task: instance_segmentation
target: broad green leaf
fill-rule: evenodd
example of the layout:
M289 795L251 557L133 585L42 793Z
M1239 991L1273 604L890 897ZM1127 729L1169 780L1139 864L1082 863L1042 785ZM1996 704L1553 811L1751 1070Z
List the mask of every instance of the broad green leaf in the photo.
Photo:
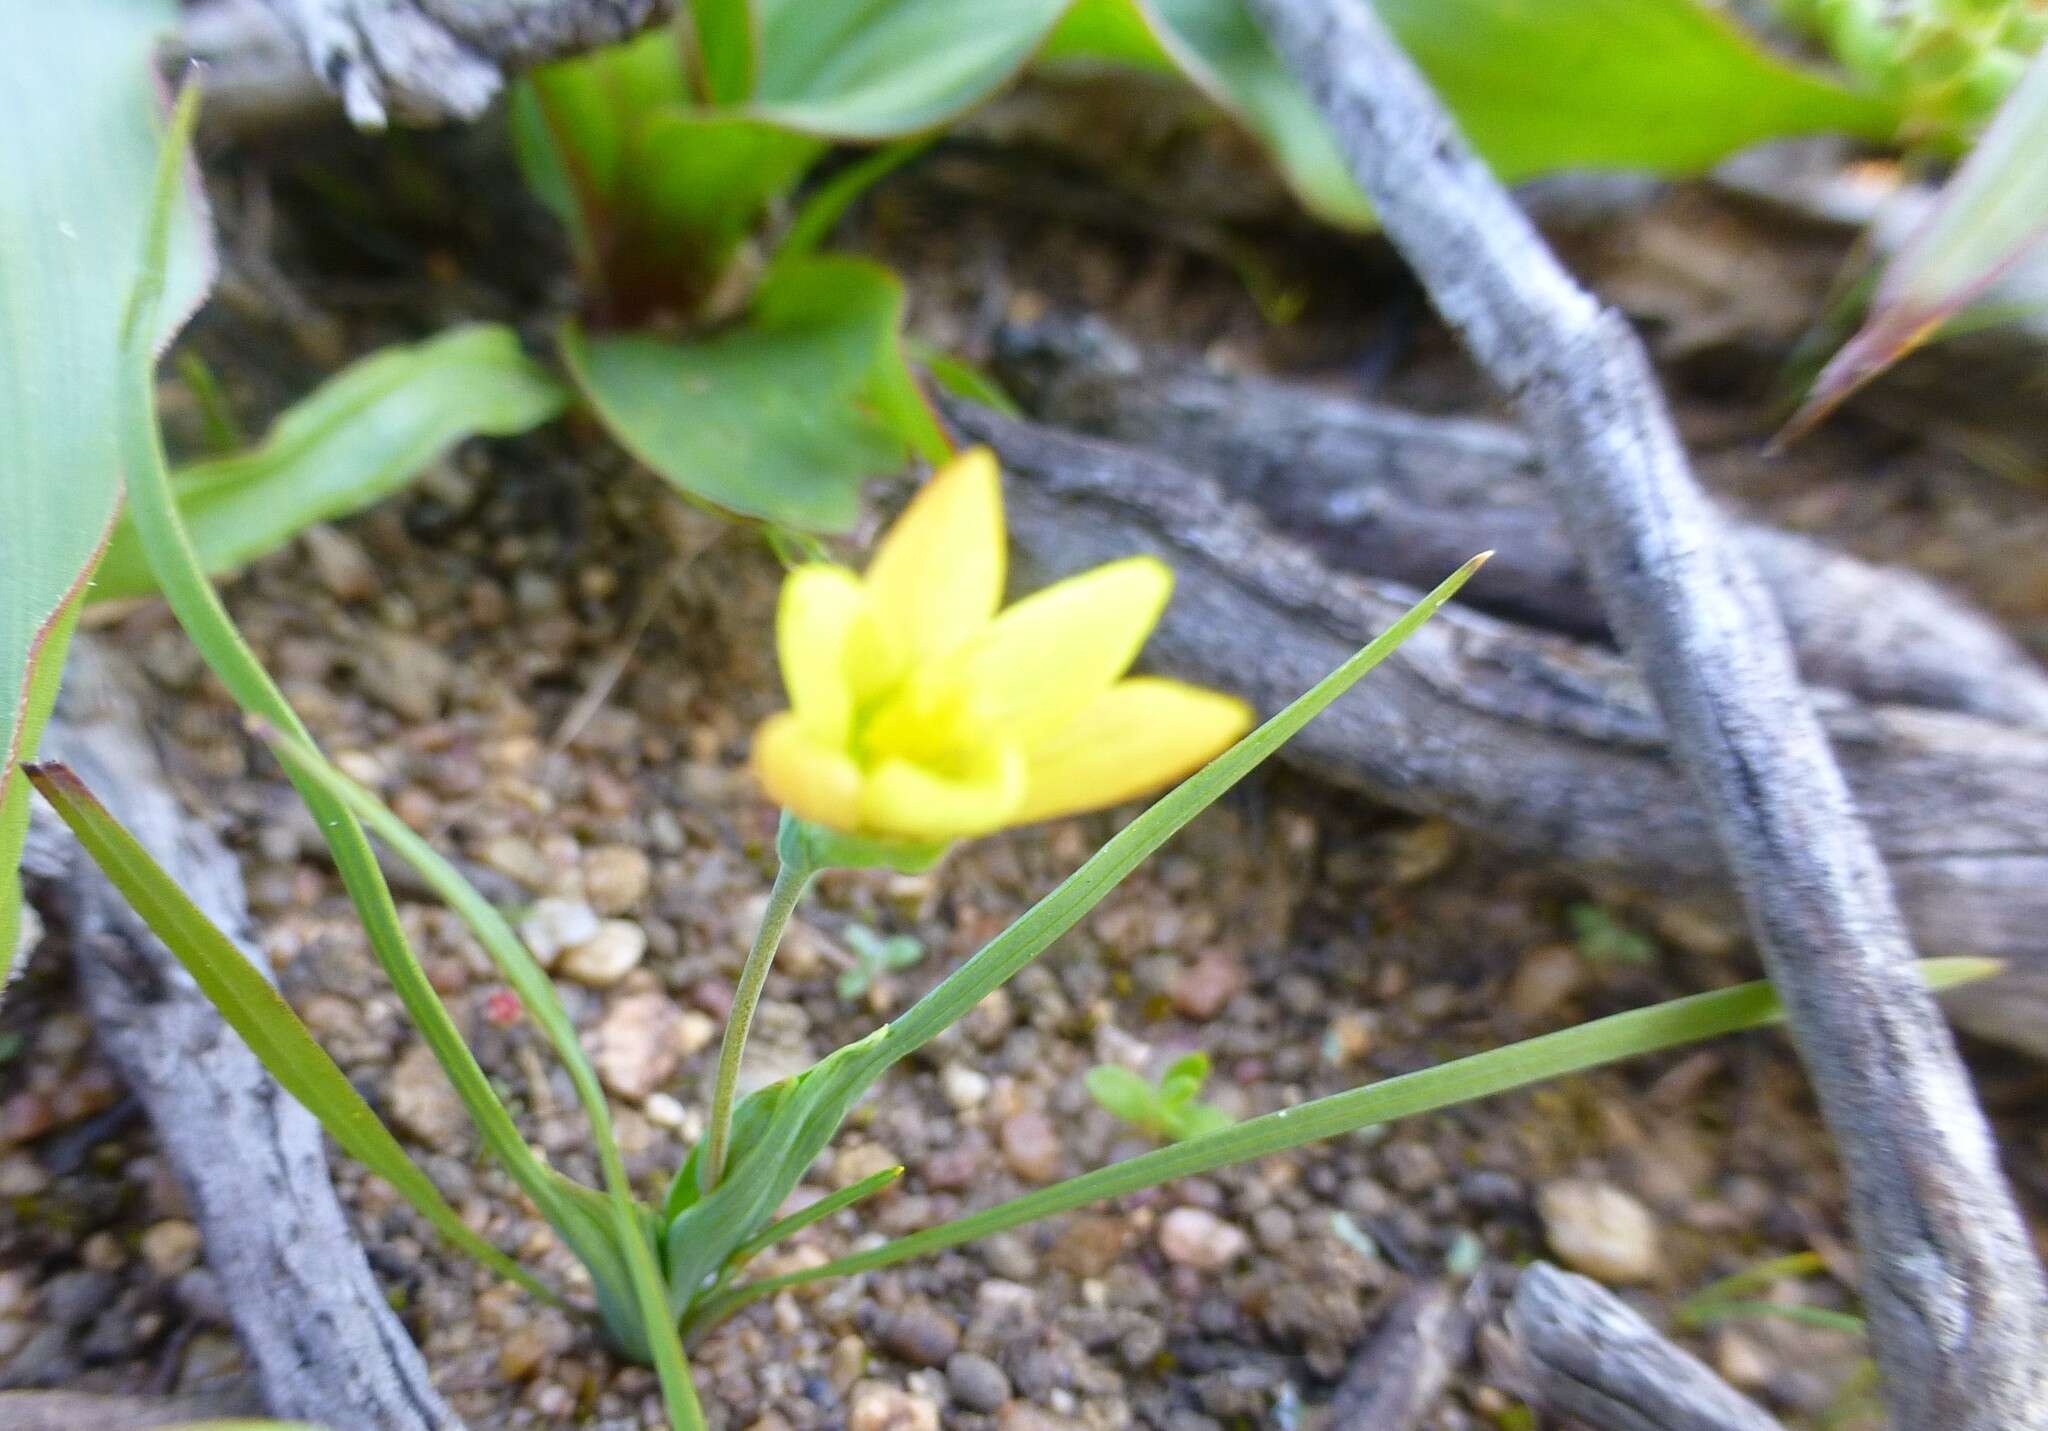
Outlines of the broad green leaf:
M1160 44L1134 0L1074 0L1038 53L1036 64L1051 67L1065 62L1104 63L1167 74L1175 73L1175 61Z
M1511 180L1566 167L1604 167L1664 173L1695 173L1735 150L1766 139L1832 131L1887 138L1899 119L1895 107L1775 60L1700 0L1574 0L1532 4L1525 0L1377 0L1380 13L1454 111L1463 130L1498 173ZM1334 223L1364 227L1371 212L1315 107L1238 0L1084 0L1049 52L1058 59L1099 58L1153 67L1154 61L1131 36L1131 16L1143 22L1177 68L1260 137L1308 208Z
M641 121L629 143L626 173L612 203L613 232L602 278L608 301L622 314L668 313L695 319L718 307L721 287L742 244L758 229L771 203L794 187L826 147L821 140L754 119L693 111L671 106L652 112Z
M688 7L691 46L690 63L705 101L719 105L740 104L751 98L754 87L760 39L752 0L690 0Z
M1568 4L1531 4L1524 0L1376 0L1380 13L1435 86L1450 100L1468 137L1503 177L1516 178L1565 167L1619 168L1667 174L1698 173L1736 150L1765 140L1836 131L1879 140L1890 138L1899 116L1891 105L1775 59L1743 33L1724 12L1697 0L1575 0Z
M807 0L759 0L762 46L753 113L766 120L815 134L846 139L882 140L933 128L974 107L1010 80L1042 43L1066 7L1065 0Z
M878 1269L1098 1202L1378 1125L1491 1096L1622 1059L1779 1022L1784 1010L1769 983L1756 982L1638 1009L1290 1107L1143 1154L962 1218L814 1268L753 1282L714 1297L698 1314L707 1323L749 1302L796 1284ZM1939 989L1995 974L1999 963L1978 959L1923 960L1918 970L1930 988Z
M152 46L179 20L174 0L66 0L10 6L0 53L0 407L0 763L0 983L15 952L19 912L17 868L27 821L27 789L16 767L31 756L51 706L84 580L114 521L123 488L115 414L124 376L119 327L142 258L135 242L147 215L158 151L158 91ZM199 302L211 277L211 259L195 182L180 187L167 260L167 292L149 346L160 350Z
M385 1180L451 1242L498 1273L555 1302L554 1293L468 1227L427 1176L410 1158L268 980L199 908L68 768L57 764L29 767L30 778L120 893L187 970L199 988L282 1087L313 1114L343 1149Z
M306 527L360 510L404 486L455 443L474 435L507 436L528 430L557 416L568 397L561 384L521 351L515 333L499 325L457 327L418 344L382 350L353 364L281 415L261 444L248 452L186 466L172 477L179 510L205 571L221 574L282 545ZM156 585L131 518L119 523L91 586L91 600L131 597L155 591Z
M1851 393L1939 331L2048 244L2048 48L2043 48L1986 130L1976 148L1951 177L1923 223L1885 270L1863 326L1824 367L1807 399L1786 429L1789 435L1807 429Z
M563 332L561 352L579 389L611 432L635 457L694 499L729 512L813 532L844 531L856 519L860 483L903 464L907 441L883 419L877 377L894 361L904 293L889 271L864 260L826 256L779 268L740 324L695 341L642 333L591 335L572 323Z

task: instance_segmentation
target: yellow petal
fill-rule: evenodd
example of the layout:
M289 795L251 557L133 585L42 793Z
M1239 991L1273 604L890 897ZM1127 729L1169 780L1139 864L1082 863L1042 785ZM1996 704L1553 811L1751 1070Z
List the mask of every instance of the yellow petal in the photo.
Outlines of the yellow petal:
M1128 669L1162 612L1173 586L1171 569L1152 557L1134 557L1098 567L1045 588L1005 610L963 656L980 715L1005 737L1029 748L1059 731Z
M862 775L854 761L841 750L814 740L793 713L785 712L769 718L757 731L752 752L752 768L771 799L800 817L843 832L854 832L858 828Z
M932 476L884 536L864 577L880 623L902 642L913 660L931 660L955 649L987 624L999 605L1005 577L1005 529L996 458L984 447L961 453Z
M1118 682L1102 693L1064 729L1028 752L1028 792L1011 822L1020 824L1112 805L1180 780L1222 752L1251 728L1254 713L1242 701L1213 691L1159 678L1135 677Z
M778 655L785 687L796 716L811 737L829 747L843 747L849 739L856 698L849 674L849 648L867 607L867 594L857 575L843 568L825 563L812 563L793 570L783 582L777 617Z
M885 759L870 772L861 790L860 813L863 832L921 841L939 841L988 833L1011 822L1026 789L1025 760L1020 751L1008 746L987 748L964 766L944 771L897 758Z

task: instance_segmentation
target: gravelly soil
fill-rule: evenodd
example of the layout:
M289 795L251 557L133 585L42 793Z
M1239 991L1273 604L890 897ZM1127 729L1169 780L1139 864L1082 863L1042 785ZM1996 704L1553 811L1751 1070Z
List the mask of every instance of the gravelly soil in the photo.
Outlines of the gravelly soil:
M694 1351L711 1416L728 1427L1308 1425L1392 1294L1407 1281L1568 1251L1663 1318L1690 1290L1760 1259L1812 1248L1848 1276L1839 1182L1784 1040L1758 1034L1583 1077L1191 1181L932 1259L748 1308ZM640 930L645 957L614 983L560 982L571 1013L608 1062L629 1170L653 1192L701 1125L717 1025L768 881L773 818L743 771L750 728L779 702L769 637L777 568L756 542L687 509L575 425L512 443L471 446L410 493L247 572L229 588L235 615L327 749L512 905L562 897ZM1212 1100L1248 1115L1637 1004L1752 976L1739 933L1477 847L1456 832L1275 775L1259 777L1203 818L1009 989L881 1086L806 1185L813 1193L899 1161L909 1175L866 1211L833 1217L783 1254L788 1266L914 1230L1149 1146L1090 1102L1081 1076L1105 1060L1147 1069L1198 1047L1217 1061ZM0 1384L129 1390L244 1390L218 1287L195 1259L179 1194L73 1008L63 948L49 940L0 1014L19 1042L0 1076ZM574 1291L581 1272L483 1156L383 985L307 820L162 612L143 606L108 631L143 661L163 694L174 771L237 849L285 992L473 1223ZM1386 314L1384 282L1366 278L1275 338L1227 274L1167 244L960 209L942 182L914 180L870 205L862 240L918 270L922 331L970 347L1003 312L1093 298L1142 333L1266 361L1335 363L1364 311L1397 335L1396 391L1425 404L1463 381L1437 334ZM290 165L229 164L231 282L200 340L248 417L270 411L319 364L457 314L523 315L560 298L485 247L471 217L336 236L319 210L260 233L251 195L298 192ZM774 1077L872 1029L1074 868L1129 812L1000 835L959 850L932 876L832 875L809 902L767 991L749 1068ZM659 1425L652 1376L611 1359L588 1329L447 1255L385 1186L344 1166L337 1175L373 1258L450 1399L476 1427ZM414 944L531 1140L571 1176L597 1176L567 1082L451 917L400 891ZM1920 447L1887 455L1878 491L1912 490L1940 521L1914 523L1844 480L1790 497L1741 476L1725 484L1895 560L1932 527L1927 564L2017 499ZM1854 1336L1768 1320L1685 1334L1689 1342L1796 1424L1847 1406L1862 1351ZM834 991L854 927L919 939L925 959L849 1002ZM1436 1417L1439 1427L1511 1424L1513 1399L1472 1367ZM1689 406L1688 426L1736 445L1761 427L1755 392ZM2006 1150L2041 1216L2041 1135L2017 1128ZM1978 589L2024 625L2048 602L2000 576ZM1839 1281L1819 1275L1779 1294L1829 1308L1853 1306ZM1621 1197L1636 1208L1576 1239L1574 1214ZM442 279L426 294L394 256L410 244ZM2000 1066L1997 1088L2028 1098L2027 1074ZM532 221L498 213L501 240ZM651 1058L615 1054L644 1035Z

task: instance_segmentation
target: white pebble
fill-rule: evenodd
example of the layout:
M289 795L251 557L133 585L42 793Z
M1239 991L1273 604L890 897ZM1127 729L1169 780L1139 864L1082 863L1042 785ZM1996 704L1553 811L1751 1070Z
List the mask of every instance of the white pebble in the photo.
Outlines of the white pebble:
M640 963L646 952L648 940L644 930L632 921L608 919L601 922L593 937L566 950L561 957L558 970L567 977L594 987L606 987L615 984Z
M580 900L551 897L537 901L519 927L520 936L543 968L552 969L565 951L596 938L600 930L600 919L589 904Z

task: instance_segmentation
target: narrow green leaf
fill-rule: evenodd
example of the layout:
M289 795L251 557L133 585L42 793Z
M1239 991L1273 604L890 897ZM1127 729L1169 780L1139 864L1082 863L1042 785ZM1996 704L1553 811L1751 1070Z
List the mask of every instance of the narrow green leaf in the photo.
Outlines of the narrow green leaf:
M1151 806L1057 888L892 1023L828 1056L795 1079L742 1100L734 1125L733 1150L725 1177L713 1192L698 1199L693 1170L702 1146L679 1171L666 1202L670 1285L679 1310L687 1309L699 1290L752 1228L762 1224L819 1156L857 1100L889 1069L927 1043L1033 960L1098 904L1130 871L1412 635L1485 561L1483 554L1452 575L1377 638L1305 694Z
M1800 409L1786 425L1786 440L1810 428L1850 394L1940 331L2048 242L2048 47L2041 49L1970 155L1951 177L1922 224L1885 270L1863 325L1825 366Z
M1681 1305L1679 1316L1684 1316L1684 1308L1696 1302L1714 1302L1730 1300L1769 1286L1784 1278L1797 1278L1826 1273L1829 1267L1817 1252L1805 1251L1755 1263L1702 1288Z
M1258 766L1313 718L1403 644L1479 570L1489 553L1473 558L1434 589L1380 635L1307 692L1152 805L1058 887L888 1026L889 1046L895 1057L905 1056L954 1023L1036 957L1091 910L1106 894L1196 815Z
M1442 1109L1622 1059L1778 1022L1784 1010L1768 983L1757 982L1634 1010L1274 1112L1097 1170L960 1219L815 1268L746 1284L715 1299L699 1315L706 1322L787 1286L889 1266L1100 1201L1421 1113ZM1939 989L1997 972L1993 960L1923 960L1919 969L1930 988Z
M688 1426L692 1414L700 1420L652 1239L617 1146L605 1094L550 980L503 916L451 865L369 791L342 773L312 747L266 727L271 746L287 769L347 806L404 859L473 932L526 1009L550 1039L568 1071L590 1125L606 1187L611 1231L630 1285L600 1288L607 1317L620 1318L626 1304L638 1308L633 1327L658 1368L676 1425ZM603 1278L607 1267L592 1267L593 1278Z
M758 84L752 111L761 118L802 131L836 138L882 140L935 128L981 102L1014 76L1047 36L1067 6L1063 0L847 0L760 0L762 36Z
M824 256L782 268L757 296L754 308L741 324L711 337L688 341L644 333L590 335L571 323L561 337L564 361L592 408L622 446L689 497L723 510L806 531L844 531L857 516L859 487L866 478L901 466L905 441L876 415L868 396L873 377L895 343L904 300L901 285L887 270L864 260Z
M175 0L68 0L10 6L0 60L0 425L5 457L0 464L0 738L0 985L16 948L19 912L18 866L27 819L27 789L16 768L32 756L52 703L85 579L116 517L123 484L116 418L126 375L118 325L140 268L136 237L144 227L160 145L154 41L178 24ZM165 263L167 292L147 348L159 352L199 303L212 277L212 254L195 182L178 186Z
M132 518L149 563L170 607L211 668L241 707L310 746L312 738L238 631L202 568L175 506L154 411L151 345L165 291L173 202L197 108L197 90L187 86L160 156L138 276L120 328L125 383L117 413L122 466L129 482ZM593 1272L600 1288L629 1285L603 1221L527 1146L406 941L393 900L362 829L348 809L308 783L299 792L327 842L380 965L477 1126L482 1140Z
M555 1302L560 1299L511 1259L471 1230L386 1128L268 980L186 896L141 845L67 767L51 764L29 767L29 777L117 889L191 975L203 993L277 1081L318 1120L342 1148L398 1191L448 1240L498 1273Z
M936 136L927 136L888 145L838 171L807 195L776 250L775 264L782 265L812 256L851 206L875 184L929 149Z
M568 399L563 387L520 349L516 334L498 324L457 327L418 344L384 349L352 364L281 415L261 444L247 452L184 467L173 478L179 510L204 569L218 575L282 545L306 527L353 513L400 489L456 443L474 435L506 436L526 431L557 416ZM147 595L156 588L132 517L120 522L92 583L91 600Z
M740 1246L733 1255L736 1261L748 1260L767 1248L794 1235L832 1215L889 1187L903 1175L906 1169L900 1165L880 1171L820 1198L796 1212L776 1222Z
M1012 418L1024 417L1023 410L992 376L973 364L926 343L907 338L905 347L908 358L925 369L933 380L946 390Z
M1783 1303L1764 1300L1735 1300L1729 1301L1689 1303L1678 1319L1683 1326L1697 1328L1732 1321L1779 1320L1859 1336L1865 1333L1865 1322L1860 1316L1832 1309L1795 1303Z

